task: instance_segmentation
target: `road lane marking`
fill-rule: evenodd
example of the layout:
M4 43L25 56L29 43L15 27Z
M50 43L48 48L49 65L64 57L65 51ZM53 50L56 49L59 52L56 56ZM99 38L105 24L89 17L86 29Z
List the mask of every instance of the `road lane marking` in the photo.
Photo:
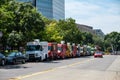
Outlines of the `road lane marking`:
M16 79L20 80L26 78L38 75L50 72L56 70L53 68L43 71L34 73L28 75L22 76L17 77Z
M59 68L67 68L69 66L67 65L64 66L56 67L56 69Z
M81 61L70 64L67 65L54 68L53 68L46 70L34 73L22 76L20 76L15 78L11 78L8 80L19 80L23 79L34 76L46 73L54 71L60 68L65 68L74 66L82 63L94 60L94 58L90 59L84 61Z

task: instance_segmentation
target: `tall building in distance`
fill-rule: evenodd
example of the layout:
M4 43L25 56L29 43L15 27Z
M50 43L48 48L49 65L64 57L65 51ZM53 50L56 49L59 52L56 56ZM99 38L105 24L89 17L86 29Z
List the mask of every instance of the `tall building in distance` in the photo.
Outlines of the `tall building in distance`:
M103 39L104 39L105 35L102 31L101 29L94 29L95 34Z
M93 29L93 27L91 26L80 24L76 23L78 29L82 32L88 32L101 38L102 39L104 39L105 34L103 33L101 29Z
M86 25L76 23L76 24L78 28L81 32L88 32L92 34L95 34L93 28L93 27Z
M50 19L56 19L57 20L61 19L65 19L65 1L63 0L36 0L36 7L41 14ZM34 4L34 0L19 0L17 1L28 2L32 2L30 3Z

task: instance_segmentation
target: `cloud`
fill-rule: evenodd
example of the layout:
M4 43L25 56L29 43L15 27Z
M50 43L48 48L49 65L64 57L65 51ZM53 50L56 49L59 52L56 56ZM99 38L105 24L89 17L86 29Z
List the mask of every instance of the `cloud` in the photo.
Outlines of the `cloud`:
M95 2L95 0L91 0L91 3L90 0L82 0L84 1L80 0L82 1L78 0L68 0L68 1L66 0L65 10L66 14L65 12L66 18L67 18L71 17L76 20L77 23L89 25L94 27L92 28L98 28L102 29L105 34L108 33L113 32L111 31L116 31L120 32L120 9L118 4L119 2L117 3L111 2L109 0L107 0L106 0L107 2L104 2L103 0L102 1L102 2L99 1ZM108 3L108 1L110 2ZM114 0L111 0L112 1Z
M100 7L96 5L91 5L87 3L81 3L77 1L75 2L70 2L66 4L66 16L68 16L73 15L71 16L80 15L88 15L89 13L90 12L98 10ZM67 14L70 12L71 13L72 11L72 14ZM86 6L90 5L89 6L89 7Z
M105 34L108 33L113 32L111 31L116 31L120 32L120 26L119 21L120 23L120 17L119 16L115 16L107 15L108 16L104 15L106 16L96 16L91 18L87 18L89 19L83 21L83 20L78 19L77 22L77 23L81 23L95 27L94 28L94 29L98 28L102 29Z

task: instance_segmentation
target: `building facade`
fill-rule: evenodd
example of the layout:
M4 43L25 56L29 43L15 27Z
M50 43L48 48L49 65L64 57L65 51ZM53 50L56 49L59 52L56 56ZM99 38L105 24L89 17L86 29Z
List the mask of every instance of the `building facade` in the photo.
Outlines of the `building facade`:
M95 34L98 36L103 39L105 35L102 31L101 29L94 29Z
M65 19L65 1L63 0L36 0L36 7L41 14L50 19L56 19L57 20L61 19ZM34 4L34 0L19 0L17 1L28 2L32 2L30 3Z
M101 29L93 29L93 27L81 24L76 24L78 28L81 32L88 32L101 38L102 39L104 39L105 34L103 33Z
M76 24L78 28L81 32L88 32L92 34L96 34L95 33L93 29L93 27L81 24Z

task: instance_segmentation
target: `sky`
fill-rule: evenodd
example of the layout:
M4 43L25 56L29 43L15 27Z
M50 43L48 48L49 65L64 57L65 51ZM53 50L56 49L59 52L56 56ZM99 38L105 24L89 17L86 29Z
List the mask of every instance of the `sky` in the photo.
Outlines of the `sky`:
M76 23L82 24L90 26L94 27L92 28L94 29L100 29L105 33L103 34L108 34L114 31L119 32L120 32L120 0L65 0L65 18L72 18L76 20Z

